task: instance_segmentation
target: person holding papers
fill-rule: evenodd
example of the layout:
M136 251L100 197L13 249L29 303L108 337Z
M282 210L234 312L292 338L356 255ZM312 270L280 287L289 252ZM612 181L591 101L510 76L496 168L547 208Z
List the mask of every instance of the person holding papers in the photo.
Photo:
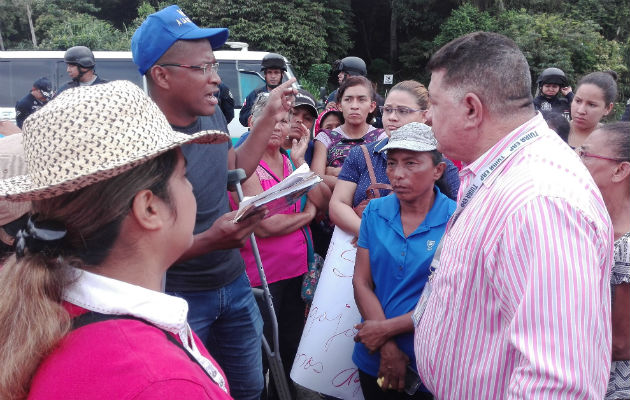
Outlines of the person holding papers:
M299 202L276 215L271 216L262 221L254 231L272 298L280 332L279 345L282 361L288 381L290 369L302 334L305 306L301 296L302 276L307 270L307 237L311 235L307 226L315 216L318 209L308 200L303 211ZM289 130L289 113L282 117L278 118L266 149L256 170L242 185L244 196L254 196L278 184L293 172L293 167L288 157L279 150ZM241 249L241 254L246 264L246 268L252 287L260 286L261 282L250 242ZM270 342L273 334L266 310L261 310L264 322L264 334ZM238 198L233 193L232 204L235 209Z

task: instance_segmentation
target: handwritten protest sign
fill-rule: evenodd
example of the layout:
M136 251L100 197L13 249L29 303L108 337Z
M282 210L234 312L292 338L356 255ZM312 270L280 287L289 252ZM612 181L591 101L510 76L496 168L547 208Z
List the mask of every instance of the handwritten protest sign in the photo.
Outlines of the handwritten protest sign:
M359 400L363 399L359 381L358 370L351 358L354 346L354 337L357 332L353 326L360 322L361 317L354 300L352 281L356 249L351 243L353 236L336 227L333 234L317 288L291 372L291 377L296 383L315 391L343 399Z

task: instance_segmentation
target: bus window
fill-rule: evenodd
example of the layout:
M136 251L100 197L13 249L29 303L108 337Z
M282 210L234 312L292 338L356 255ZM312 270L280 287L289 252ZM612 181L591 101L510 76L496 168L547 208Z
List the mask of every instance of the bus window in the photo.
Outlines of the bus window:
M0 91L0 104L5 104L14 106L16 102L29 93L34 82L41 77L47 77L54 83L54 68L51 60L43 59L35 60L4 61L0 61Z
M240 107L241 101L239 90L238 91L239 86L237 74L235 67L235 62L226 60L218 60L219 64L219 75L223 84L225 84L230 90L234 99L235 107Z
M252 91L259 87L263 86L265 83L264 79L256 72L244 70L239 70L240 94L242 100L239 104L241 107L245 99Z

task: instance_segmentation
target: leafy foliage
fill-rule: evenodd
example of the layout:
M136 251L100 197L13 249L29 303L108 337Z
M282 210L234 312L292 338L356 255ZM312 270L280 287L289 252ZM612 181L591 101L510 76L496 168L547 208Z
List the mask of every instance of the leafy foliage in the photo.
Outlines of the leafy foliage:
M348 34L348 29L343 26L343 16L321 2L308 0L298 0L294 2L281 2L266 0L240 0L238 7L234 7L232 1L224 0L203 3L189 0L179 2L180 7L194 20L203 26L226 26L230 28L230 40L249 42L250 49L277 52L289 58L299 72L305 73L311 65L330 58L327 40L334 35L342 34L331 41L332 49L339 52L350 48L351 42L341 43ZM325 17L331 18L336 25L336 32L328 25Z
M396 81L412 78L427 82L428 78L424 66L434 51L453 38L477 30L497 31L508 35L518 43L529 61L534 80L543 69L552 65L562 68L574 84L579 77L594 70L613 69L619 73L620 98L630 97L630 2L625 0L465 0L297 0L290 2L271 0L214 0L210 2L195 0L179 0L178 4L199 26L226 26L230 28L230 40L248 42L251 49L279 52L289 58L307 87L312 91L326 85L325 73L334 61L349 55L361 56L367 63L370 76L379 78L383 72L394 73ZM164 0L0 0L0 33L4 46L9 49L34 48L25 6L29 4L40 49L63 49L80 43L96 50L128 50L130 37L147 15L172 3Z
M451 16L443 25L440 32L433 42L435 48L439 48L450 41L465 34L476 31L497 31L497 20L485 11L481 11L476 7L468 3L466 3L454 11Z
M67 12L65 17L61 20L47 15L41 16L38 20L38 24L47 28L45 32L47 35L40 45L40 49L57 50L63 50L76 45L83 45L88 47L93 50L114 50L129 49L130 45L130 35L114 28L112 24L103 20L99 20L92 16L87 14Z

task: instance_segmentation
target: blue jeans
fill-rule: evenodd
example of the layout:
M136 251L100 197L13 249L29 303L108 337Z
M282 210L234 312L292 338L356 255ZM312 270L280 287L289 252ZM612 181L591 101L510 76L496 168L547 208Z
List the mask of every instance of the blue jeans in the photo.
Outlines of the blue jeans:
M219 289L205 291L187 292L174 292L170 294L183 298L187 301L189 306L188 321L193 330L203 342L212 356L220 365L227 377L232 397L237 400L250 400L259 399L264 385L262 366L262 353L261 342L263 327L262 318L252 293L250 283L246 273L243 274L233 282Z

